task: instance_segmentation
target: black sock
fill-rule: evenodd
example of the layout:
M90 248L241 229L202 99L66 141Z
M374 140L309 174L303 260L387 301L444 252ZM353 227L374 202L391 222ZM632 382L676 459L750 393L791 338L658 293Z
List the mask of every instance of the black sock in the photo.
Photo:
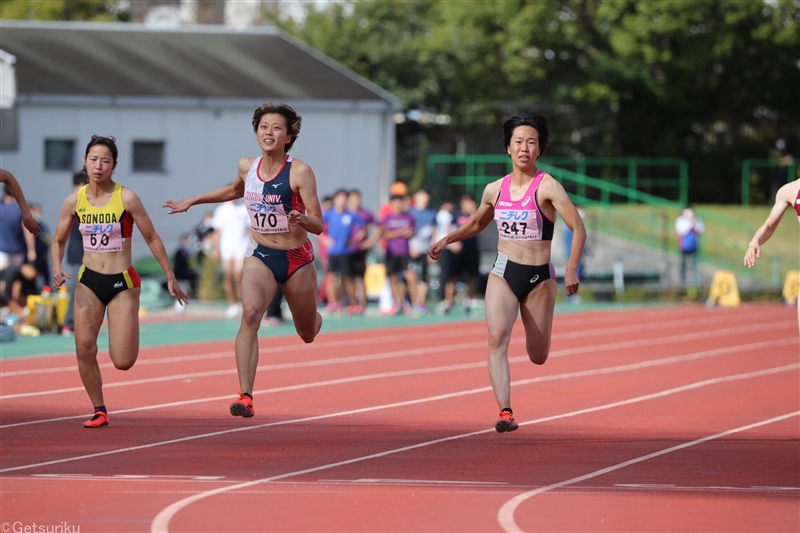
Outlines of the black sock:
M513 412L511 408L503 408L501 411L501 412L506 411L513 415Z
M244 392L246 393L242 393L242 394L248 396L252 401L253 399L253 397L251 393Z
M107 414L107 410L105 406L103 405L99 406L96 406L95 409L95 413L100 412Z

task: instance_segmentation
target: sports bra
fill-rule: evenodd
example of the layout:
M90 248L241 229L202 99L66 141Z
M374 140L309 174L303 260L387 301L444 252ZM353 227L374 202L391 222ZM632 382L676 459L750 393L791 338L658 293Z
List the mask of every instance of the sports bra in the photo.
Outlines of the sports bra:
M263 157L256 159L251 166L245 180L245 186L244 199L250 221L251 229L257 233L266 234L285 233L289 231L288 220L288 215L293 209L305 215L305 207L299 195L295 194L290 185L290 174L291 164L293 159L291 155L287 155L283 165L275 177L269 181L263 181L258 173Z
M132 236L133 224L132 216L125 209L122 198L122 184L116 183L109 202L104 207L95 207L91 205L86 196L86 186L81 187L78 192L75 215L78 219L80 232L82 236L84 250L88 252L117 252L122 251L123 243Z
M554 231L554 222L547 218L539 207L537 196L539 186L545 174L541 169L536 175L525 194L517 202L511 199L510 189L512 174L505 176L501 184L500 192L496 201L494 218L497 224L500 239L515 241L552 241Z

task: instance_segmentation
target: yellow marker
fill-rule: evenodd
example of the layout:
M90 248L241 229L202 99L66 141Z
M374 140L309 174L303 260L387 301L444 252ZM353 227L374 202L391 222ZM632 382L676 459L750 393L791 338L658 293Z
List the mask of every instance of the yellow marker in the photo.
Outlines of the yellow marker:
M385 264L371 264L366 269L364 280L366 295L370 298L378 298L382 291L386 276Z
M720 270L715 273L712 283L707 302L708 306L718 305L722 307L736 307L740 305L740 297L737 282L734 272L729 270Z
M782 295L787 304L793 305L797 304L798 294L800 291L800 271L796 270L788 272L786 277Z

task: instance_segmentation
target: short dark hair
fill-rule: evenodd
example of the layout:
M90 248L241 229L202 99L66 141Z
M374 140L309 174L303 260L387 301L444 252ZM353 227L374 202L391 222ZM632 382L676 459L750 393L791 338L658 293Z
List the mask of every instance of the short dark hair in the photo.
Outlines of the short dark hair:
M72 180L73 186L84 185L89 182L89 175L85 172L81 171L74 174Z
M3 191L3 197L13 197L13 196L10 190L7 186L3 185L2 187Z
M271 101L258 107L254 113L252 123L254 132L256 132L261 119L266 114L278 114L284 117L287 126L288 132L291 137L291 141L286 144L285 151L287 152L291 149L299 134L301 129L302 119L290 105L282 104L274 105Z
M113 161L116 164L118 156L118 150L116 144L116 139L111 136L105 136L93 135L85 150L85 156L87 156L90 150L93 146L100 145L106 146L112 153Z
M340 188L334 192L333 197L335 197L341 194L343 194L346 196L348 195L348 191L346 189Z
M505 148L509 147L514 130L518 127L523 126L529 126L533 128L537 131L539 137L540 155L542 155L549 142L549 133L546 120L543 116L528 114L524 116L514 116L509 119L503 124L504 144Z

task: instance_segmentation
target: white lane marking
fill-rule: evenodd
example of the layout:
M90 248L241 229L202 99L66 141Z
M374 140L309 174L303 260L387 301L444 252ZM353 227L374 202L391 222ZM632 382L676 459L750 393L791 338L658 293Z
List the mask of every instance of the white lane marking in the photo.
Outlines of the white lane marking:
M664 343L715 337L736 333L745 333L749 331L762 331L778 329L796 325L794 321L760 324L700 332L696 332L656 339L644 339L614 343L615 348L622 348L649 345L659 342ZM388 359L427 354L431 352L431 347L367 355L353 356L302 362L283 363L259 366L257 370L262 371L311 367ZM236 368L201 372L180 374L107 383L104 384L104 389L161 382L236 374ZM445 352L486 347L486 340L446 346ZM35 391L37 395L81 392L85 390L83 386L49 390ZM0 400L5 400L29 397L32 392L28 392L11 394L0 396ZM585 346L571 349L570 353L583 353L595 350L592 346ZM514 345L522 344L525 338L514 338L510 343ZM553 351L552 357L566 354L566 350Z
M219 494L270 482L331 469L399 453L479 435L492 433L496 430L492 428L442 438L368 455L288 473L281 474L261 479L220 488L199 493L170 504L156 515L151 524L151 533L167 533L170 522L177 512L198 501ZM650 394L602 405L520 423L519 426L536 424L614 408L696 389L715 384L747 379L798 369L800 364L793 364L759 371L710 379ZM421 399L412 403L421 403L430 399Z
M319 479L318 483L358 484L407 485L468 485L473 486L477 485L482 486L509 486L508 482L469 481L433 480L407 479L366 478L360 478L358 479Z
M706 319L666 321L655 324L639 324L632 326L623 326L615 328L601 328L569 333L554 333L553 340L580 338L595 334L601 335L623 333L645 329L656 325L660 328L670 326L699 325L730 321L730 317L710 317ZM364 340L324 341L310 344L290 345L259 348L260 354L318 350L331 347L352 346L363 346L374 338ZM223 352L138 360L136 366L225 358L233 358L233 349ZM271 365L265 368L281 369L286 368L300 368L306 366L315 366L345 362L357 362L368 356L353 356L341 358ZM58 367L0 372L0 378L24 375L32 375L58 372L77 371L76 365ZM451 336L462 338L467 334L476 334L476 328L470 328L418 334L414 334L414 339L438 339ZM409 340L409 334L381 337L379 343L389 343ZM114 368L113 363L101 363L100 368ZM774 322L763 324L770 329ZM485 329L478 332L485 337ZM744 327L757 328L757 324ZM514 340L518 342L524 336L520 336ZM789 321L788 324L795 325L795 321ZM753 315L759 319L762 315ZM484 340L481 345L486 345Z
M399 407L416 405L492 391L491 386L477 388L411 400L319 415L235 428L177 438L163 441L54 460L43 462L0 469L0 473L23 470L99 457L152 448L180 442L184 442L264 428L315 421ZM737 376L753 377L792 370L798 368L800 364L796 363L757 372L748 373L726 378L716 378L636 398L655 398L730 380L745 379ZM578 414L588 413L636 402L641 400L635 399L608 404L599 407L580 410L567 415L556 415L519 424L524 425L557 419ZM532 378L511 383L512 387L538 382L542 378ZM580 372L582 376L587 372Z
M93 474L31 474L30 477L43 478L68 479L74 478L85 479L120 480L132 480L155 479L173 480L180 479L212 481L225 479L225 476L209 476L199 475L195 476L189 475L127 475L121 474L108 476ZM18 479L25 479L23 478L15 478Z
M409 334L352 340L332 341L321 341L310 344L290 344L277 346L259 347L259 354L294 352L299 351L316 351L335 347L362 346L370 344L388 344L409 339ZM233 359L233 346L230 350L205 354L198 354L138 360L136 366L184 362L228 357ZM437 332L430 332L413 335L413 339L439 339L452 336L462 338L468 335L478 335L474 328L463 328ZM66 366L37 369L0 372L0 377L10 377L22 375L40 374L67 371L77 371L77 365ZM349 358L335 358L331 359L287 364L292 366L275 365L275 368L297 368L293 365L316 364L333 364ZM100 368L114 368L113 363L101 363Z
M758 486L744 487L722 486L679 486L672 484L613 484L614 487L626 489L635 489L637 490L644 489L678 491L699 492L717 492L721 491L742 492L785 492L800 491L800 487L762 487ZM602 487L590 487L593 489L598 489L602 490ZM585 487L575 487L579 490Z
M523 531L514 520L514 514L519 505L536 495L556 489L571 485L590 479L654 458L723 437L781 421L800 415L800 410L771 418L684 443L633 459L577 477L529 491L516 496L507 501L499 510L497 518L500 525L503 530L510 533L522 533Z
M666 364L771 347L794 344L796 339L790 338L704 351L630 364L539 377L515 383L525 384L614 372L644 368ZM478 368L486 366L486 361L463 364L356 376L254 391L255 395L281 392L391 377ZM222 396L208 397L112 411L114 415L120 414L188 405L230 399L231 394ZM614 343L607 345L592 346L554 352L553 357L572 355L576 353L590 352L595 353L619 348L621 344L629 347L631 340L621 343ZM0 425L0 429L84 418L89 414L76 415L36 420ZM509 357L509 363L520 363L529 361L527 356ZM658 340L651 340L636 341L649 345ZM668 342L669 338L662 341Z

